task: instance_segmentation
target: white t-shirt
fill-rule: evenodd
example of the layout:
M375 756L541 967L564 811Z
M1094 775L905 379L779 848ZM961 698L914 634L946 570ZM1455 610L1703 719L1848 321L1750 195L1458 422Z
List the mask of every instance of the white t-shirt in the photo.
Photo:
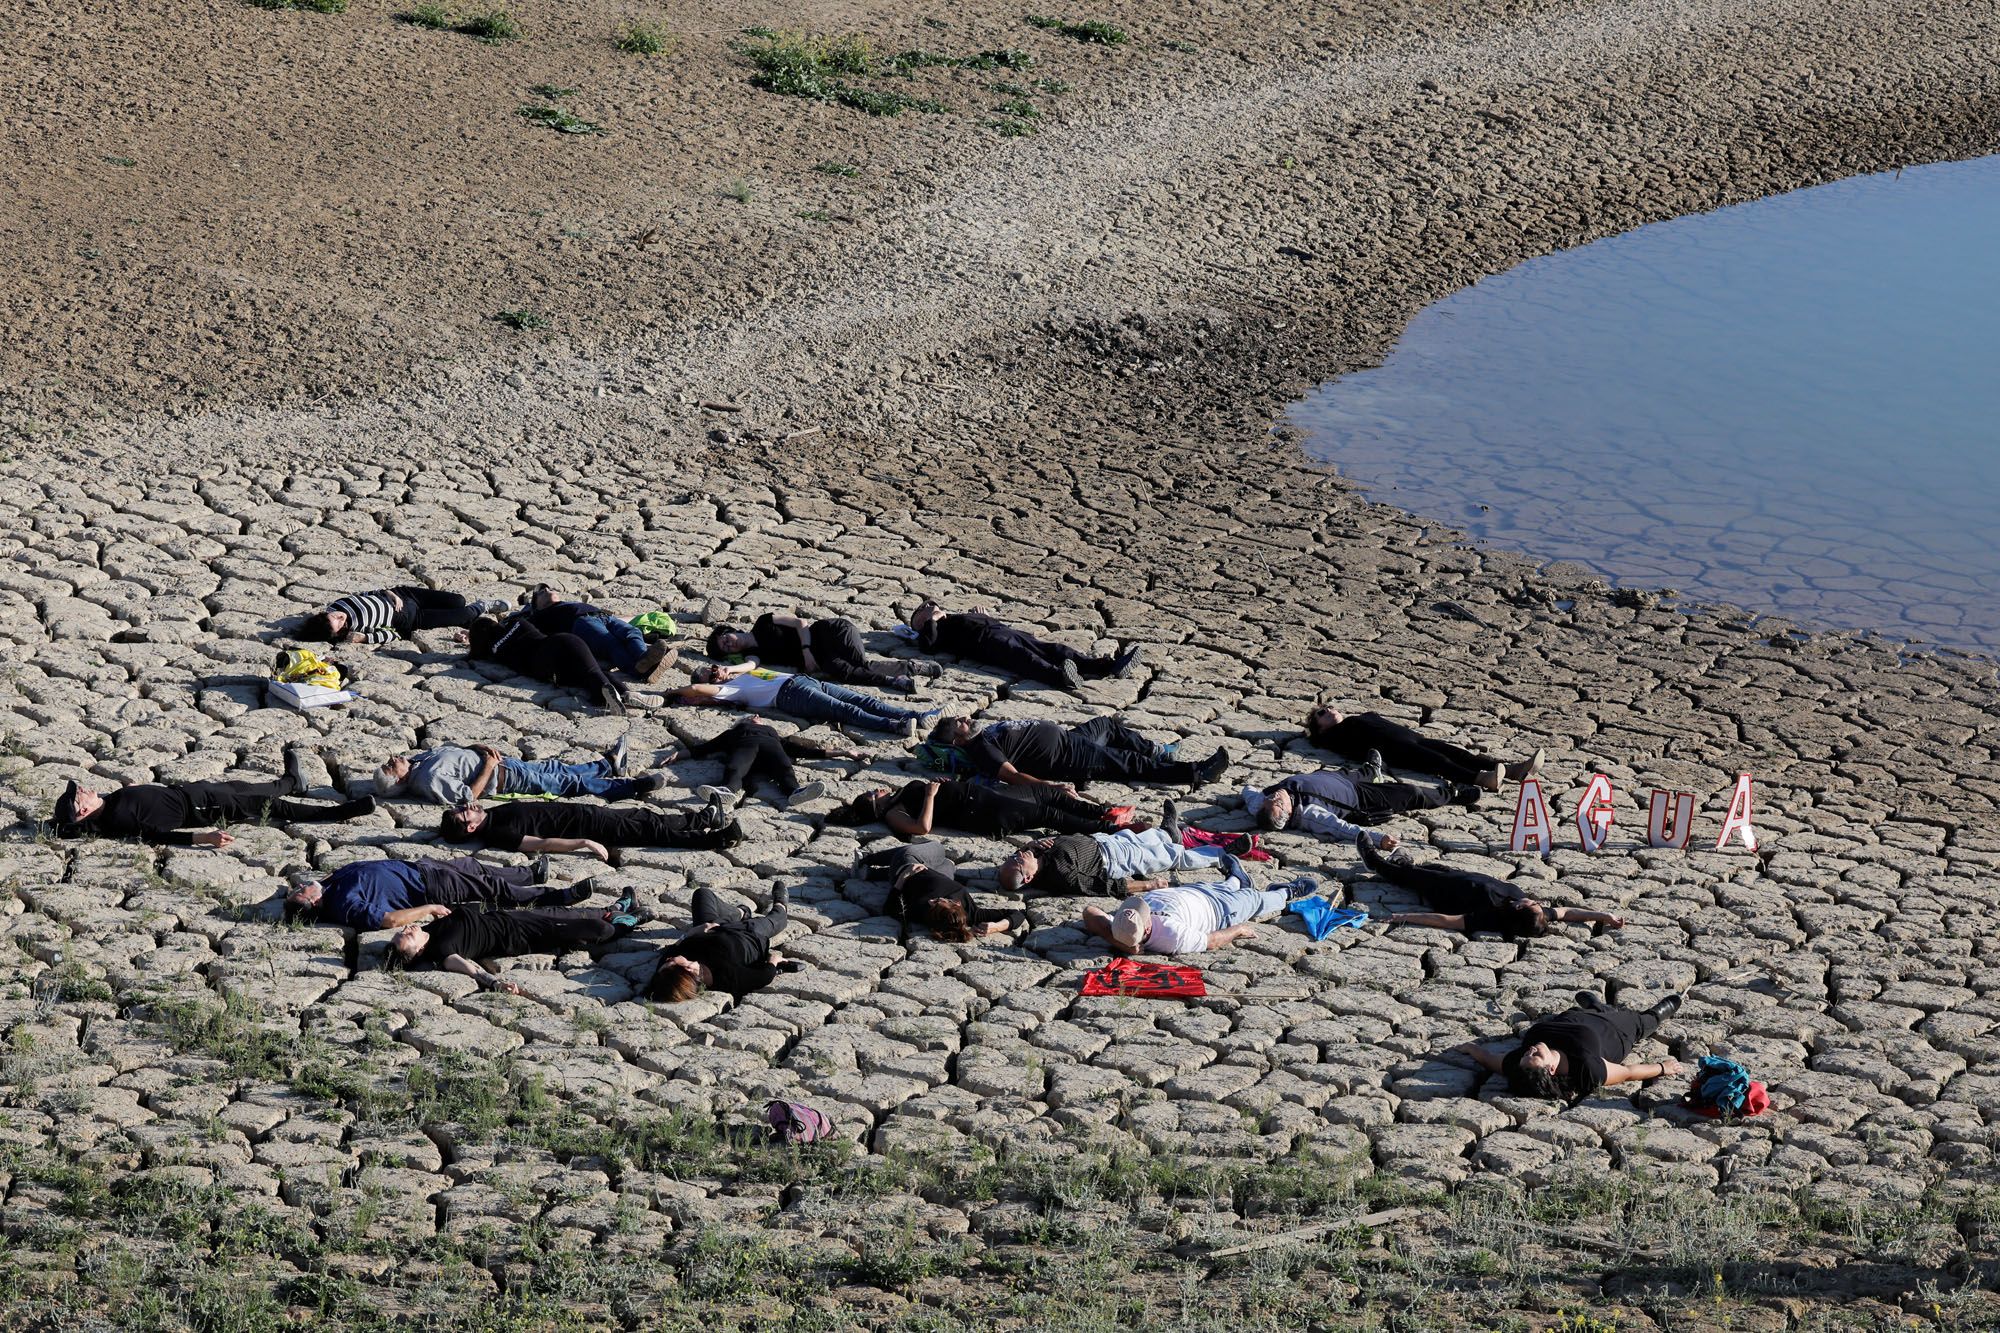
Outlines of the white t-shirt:
M1151 915L1151 923L1144 945L1144 952L1172 954L1207 951L1209 936L1221 928L1213 900L1206 895L1171 887L1147 892L1143 895Z
M792 675L758 667L717 685L717 700L756 710L773 707L778 693Z

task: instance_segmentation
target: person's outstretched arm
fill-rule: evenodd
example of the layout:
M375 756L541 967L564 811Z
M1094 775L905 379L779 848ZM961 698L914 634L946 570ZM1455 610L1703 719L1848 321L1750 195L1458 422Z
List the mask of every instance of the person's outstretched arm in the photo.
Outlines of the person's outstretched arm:
M1393 914L1387 919L1391 925L1412 925L1465 933L1467 921L1463 915L1419 912Z
M1599 911L1564 907L1553 910L1552 917L1556 922L1583 924L1600 924L1611 929L1621 929L1625 923L1624 918L1613 914Z
M1494 1054L1484 1046L1476 1042L1468 1042L1452 1048L1451 1053L1467 1055L1488 1072L1499 1072L1503 1066L1502 1058Z
M425 904L407 908L393 910L384 914L376 928L397 929L413 923L423 924L451 915L451 907L441 904Z
M472 977L482 990L497 990L514 995L522 994L520 987L493 974L474 961L469 960L458 954L452 954L445 959L441 966L444 970Z
M1678 1075L1685 1072L1685 1067L1675 1060L1669 1059L1659 1063L1646 1063L1624 1064L1607 1062L1605 1084L1610 1085L1631 1082L1645 1082L1659 1077Z
M703 705L726 706L726 702L718 697L718 685L702 683L692 683L678 688L675 697L678 702L693 705Z
M1085 931L1106 943L1113 954L1121 956L1132 956L1138 951L1122 944L1112 936L1109 916L1093 904L1084 909L1081 924Z
M1243 924L1225 928L1210 934L1206 942L1206 949L1215 950L1234 946L1238 941L1254 937L1256 933L1254 926L1247 924Z
M517 850L528 854L543 853L558 854L579 853L589 855L608 863L610 859L609 850L602 844L592 839L525 836L520 840Z

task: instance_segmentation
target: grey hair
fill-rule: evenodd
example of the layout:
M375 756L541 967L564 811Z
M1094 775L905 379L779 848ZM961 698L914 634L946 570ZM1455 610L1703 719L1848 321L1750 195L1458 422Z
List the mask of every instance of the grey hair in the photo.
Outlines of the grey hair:
M389 768L400 755L384 762L375 772L374 779L376 793L385 798L399 795L408 787L408 777L396 778L390 775Z

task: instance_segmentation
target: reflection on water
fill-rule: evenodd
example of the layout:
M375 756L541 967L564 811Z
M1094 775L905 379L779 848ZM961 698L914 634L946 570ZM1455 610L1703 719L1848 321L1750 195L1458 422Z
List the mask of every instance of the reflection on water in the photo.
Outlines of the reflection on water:
M1949 647L2000 653L2000 244L2000 157L1860 178L1669 222L1526 263L1434 305L1413 321L1384 366L1326 385L1293 411L1313 452L1381 498L1539 557L1577 560L1626 585L1657 586L1827 625L1863 627Z

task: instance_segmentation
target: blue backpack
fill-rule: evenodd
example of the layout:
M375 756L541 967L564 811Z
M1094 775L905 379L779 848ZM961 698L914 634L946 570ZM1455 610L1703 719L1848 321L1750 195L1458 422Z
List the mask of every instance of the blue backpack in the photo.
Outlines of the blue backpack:
M1692 1101L1714 1107L1727 1114L1740 1114L1743 1110L1750 1091L1751 1080L1748 1071L1736 1062L1722 1057L1702 1056L1699 1061Z

